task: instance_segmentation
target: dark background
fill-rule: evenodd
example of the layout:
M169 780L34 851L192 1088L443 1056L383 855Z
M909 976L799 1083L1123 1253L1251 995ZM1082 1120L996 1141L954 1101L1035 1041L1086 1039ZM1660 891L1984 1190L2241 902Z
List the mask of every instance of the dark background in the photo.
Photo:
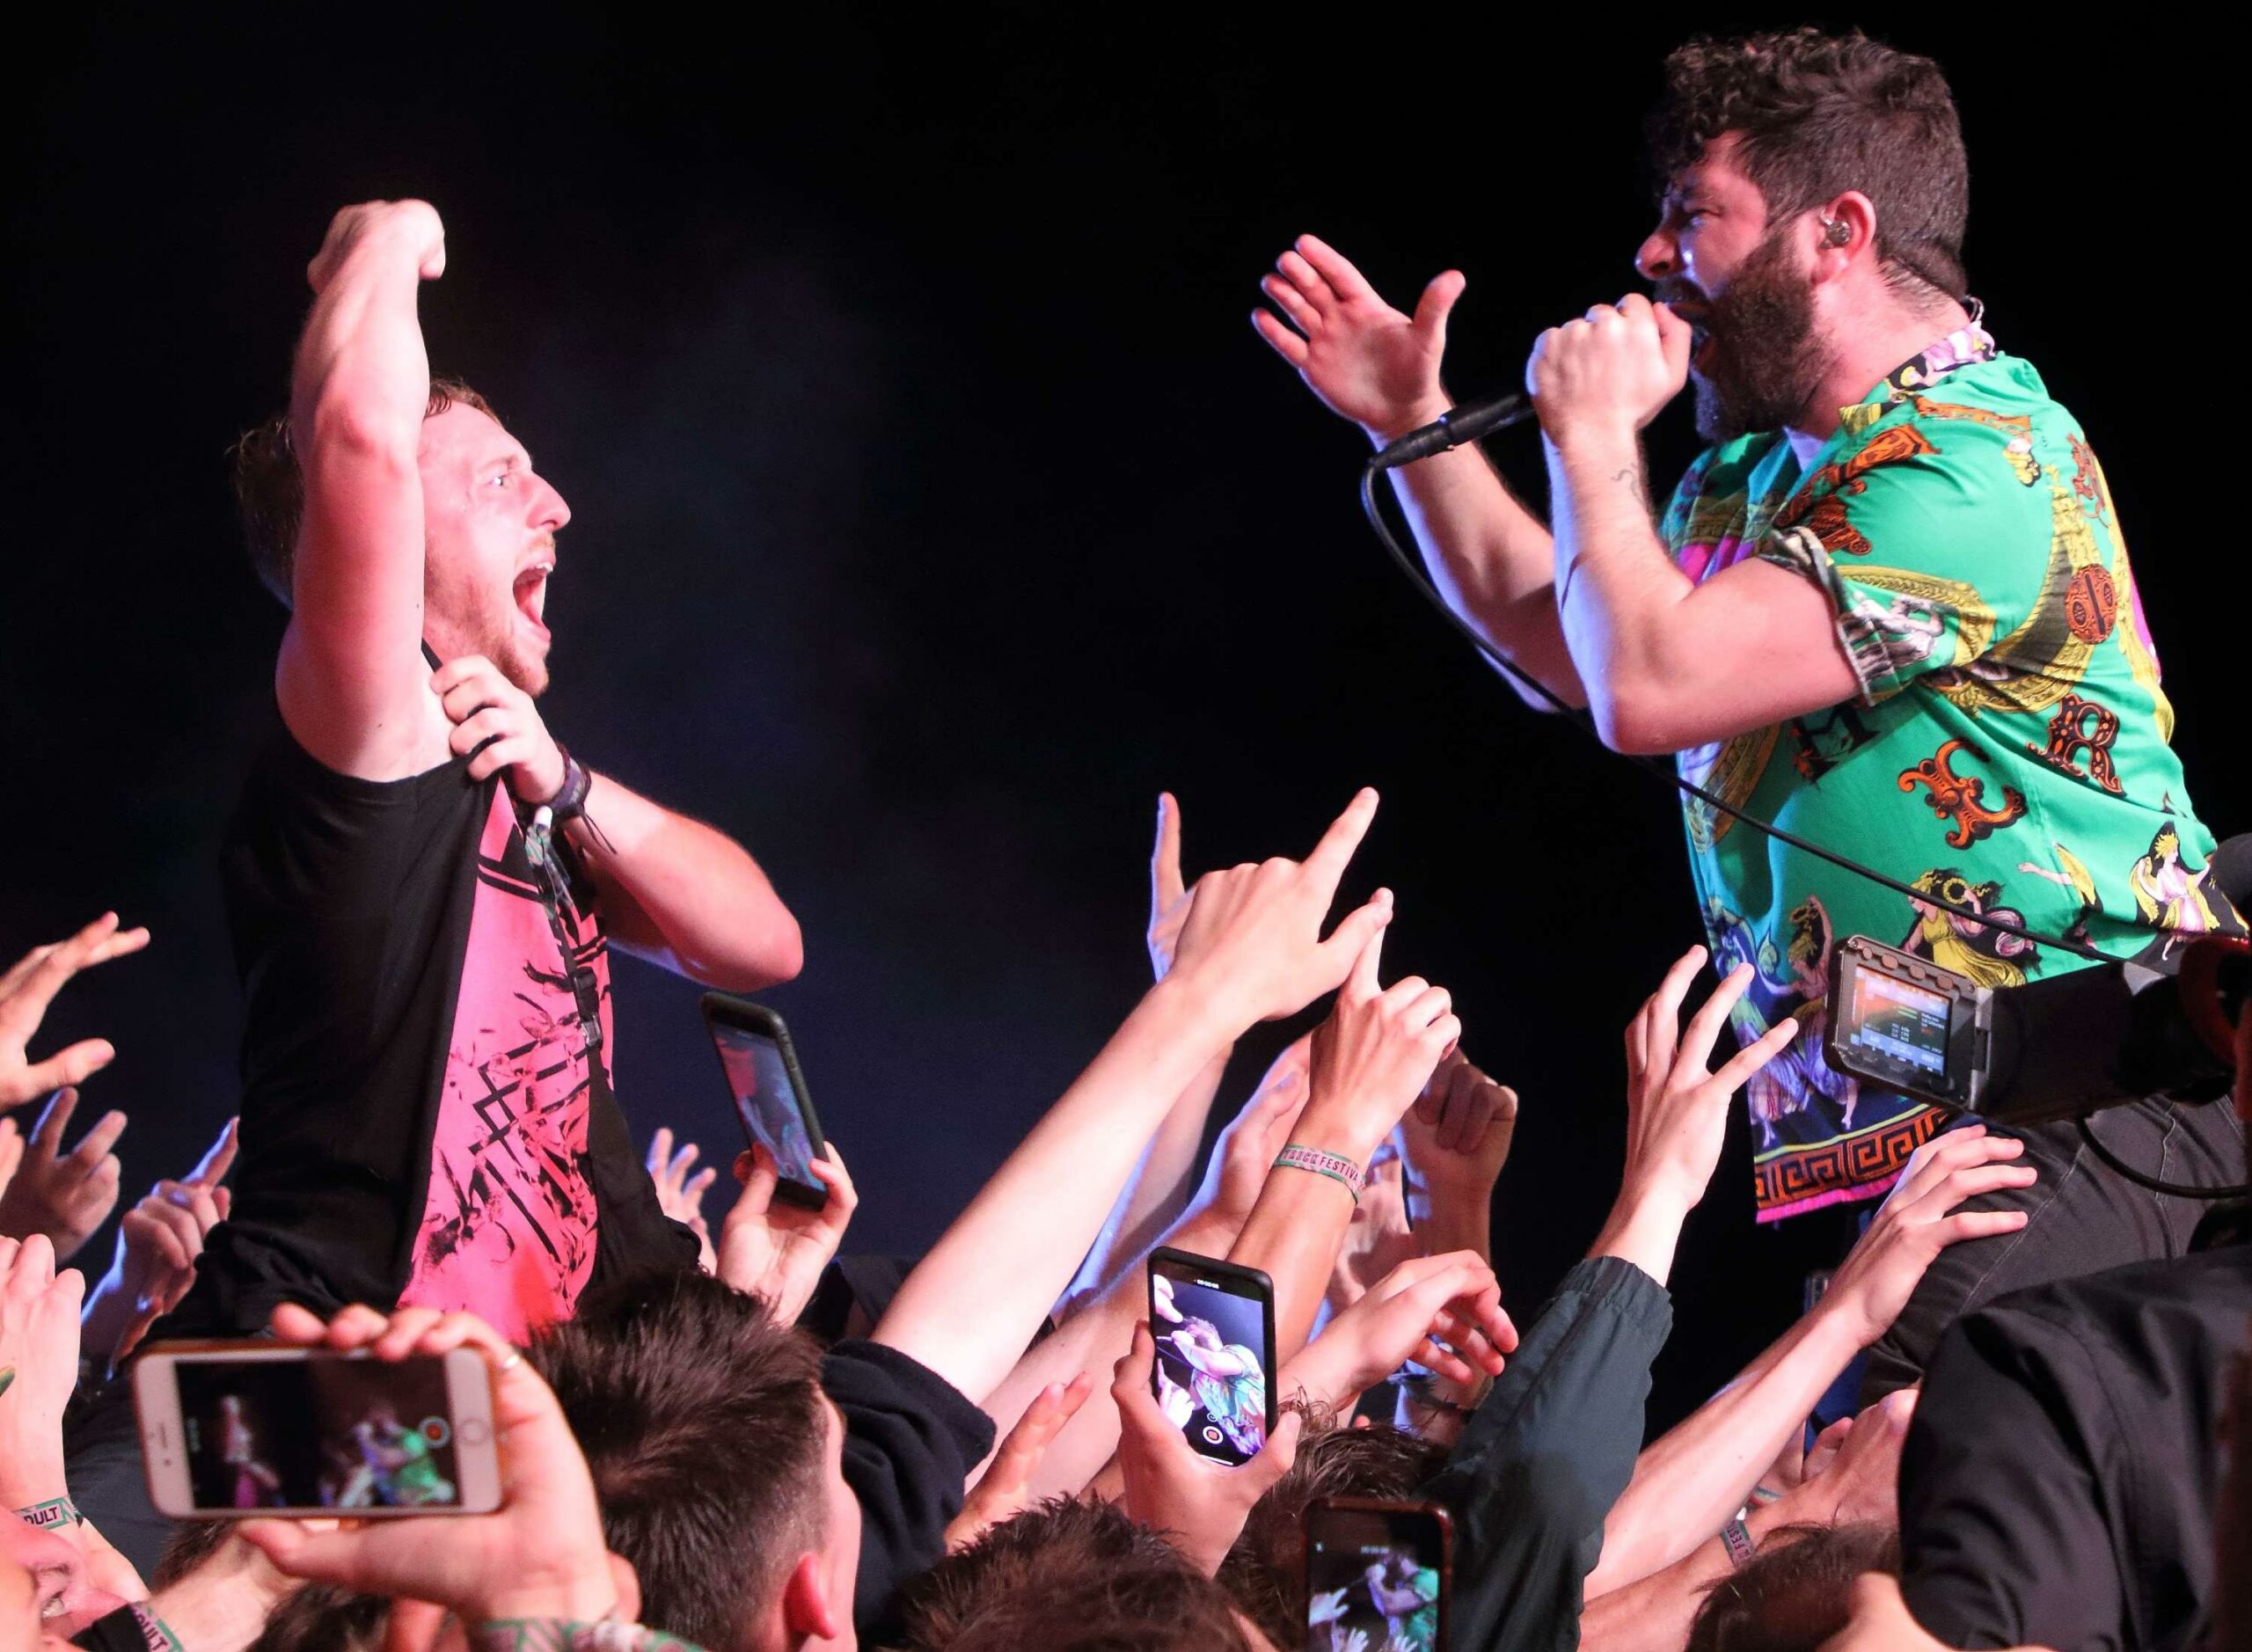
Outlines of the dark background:
M483 388L574 507L553 592L552 726L593 764L741 837L804 921L808 970L771 999L796 1029L815 1100L865 1190L855 1249L924 1246L1098 1045L1143 985L1144 862L1158 790L1184 798L1191 867L1305 849L1360 782L1386 800L1346 892L1399 891L1388 961L1452 987L1475 1058L1523 1090L1524 1118L1501 1197L1497 1256L1514 1305L1528 1308L1590 1238L1614 1187L1621 1132L1620 1028L1695 929L1672 799L1571 729L1526 713L1384 564L1352 504L1360 437L1322 411L1247 327L1258 274L1301 229L1331 238L1398 302L1451 263L1470 274L1448 359L1459 392L1508 388L1537 329L1622 292L1650 212L1636 152L1661 55L1689 26L1578 11L1547 32L1462 11L1178 18L974 9L744 23L742 36L646 15L269 13L194 25L50 11L59 39L11 76L5 303L27 337L9 401L6 652L0 733L11 780L0 947L11 954L113 905L157 932L150 951L71 987L40 1044L99 1031L121 1050L81 1109L128 1108L127 1196L188 1166L230 1109L237 998L214 875L215 843L267 712L281 612L249 575L233 532L223 456L235 433L280 403L311 255L338 205L417 194L446 216L450 268L422 303L434 362ZM2241 645L2223 421L2184 398L2226 384L2234 296L2146 192L2197 150L2161 113L2224 99L2226 54L2014 28L2007 43L1929 13L1887 37L1941 57L1956 81L1974 163L1973 281L2005 346L2037 362L2101 451L2134 545L2200 812L2224 836L2252 816L2226 739ZM1677 1274L1683 1328L1659 1373L1661 1416L1700 1398L1794 1310L1803 1270L1835 1260L1847 1213L1754 1230L1743 1120ZM687 984L628 961L618 969L618 1083L639 1137L669 1121L723 1161L740 1141ZM1679 411L1652 431L1661 486L1691 451ZM1540 498L1537 442L1501 440L1503 468ZM1230 1107L1287 1030L1267 1029L1239 1055Z

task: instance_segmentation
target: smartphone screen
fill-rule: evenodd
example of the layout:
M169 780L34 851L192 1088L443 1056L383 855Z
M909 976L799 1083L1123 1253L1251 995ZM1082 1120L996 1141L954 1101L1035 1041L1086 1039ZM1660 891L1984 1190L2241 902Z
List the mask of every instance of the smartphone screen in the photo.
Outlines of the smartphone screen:
M1304 1645L1307 1652L1337 1652L1356 1645L1377 1652L1437 1652L1444 1646L1445 1597L1449 1568L1447 1520L1443 1509L1433 1504L1386 1503L1340 1498L1315 1502L1306 1514L1307 1627Z
M1152 1388L1163 1409L1195 1451L1210 1460L1232 1466L1247 1462L1263 1447L1272 1419L1269 1378L1274 1361L1271 1289L1264 1276L1177 1251L1159 1250L1150 1260L1151 1328L1157 1345Z
M145 1357L135 1377L157 1506L170 1512L184 1500L199 1514L285 1510L445 1513L494 1508L497 1485L489 1394L482 1360L472 1351L394 1362L275 1350L250 1355L194 1354Z
M773 1155L784 1182L810 1194L816 1205L826 1202L827 1190L810 1171L815 1148L806 1122L808 1113L779 1040L756 1030L714 1017L708 1022L729 1088L747 1134Z

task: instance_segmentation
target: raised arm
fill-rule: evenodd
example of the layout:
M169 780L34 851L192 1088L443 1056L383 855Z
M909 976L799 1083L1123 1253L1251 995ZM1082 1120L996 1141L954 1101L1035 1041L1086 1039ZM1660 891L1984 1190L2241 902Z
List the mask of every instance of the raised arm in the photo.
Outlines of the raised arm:
M1380 936L1372 935L1356 961L1329 1018L1313 1036L1310 1098L1292 1139L1296 1144L1344 1159L1364 1170L1371 1156L1429 1080L1439 1060L1460 1038L1448 993L1411 976L1386 989L1379 982ZM1331 1177L1280 1166L1270 1173L1228 1260L1267 1272L1273 1282L1277 1359L1286 1361L1306 1343L1355 1206L1349 1187Z
M1223 1256L1228 1253L1257 1198L1273 1159L1288 1140L1305 1102L1303 1040L1285 1049L1216 1144L1205 1180L1186 1212L1152 1241L1198 1254ZM1108 1368L1128 1350L1135 1327L1148 1312L1144 1249L1118 1268L1100 1291L1078 1301L1052 1334L1027 1350L1005 1382L984 1401L984 1407L1004 1429L1052 1385ZM1118 1441L1119 1416L1108 1391L1100 1389L1060 1428L1030 1478L1032 1495L1077 1495L1112 1456Z
M1586 1587L1590 1599L1669 1566L1715 1537L1832 1383L1858 1354L1883 1336L1939 1251L1957 1241L2014 1231L2026 1222L2024 1211L1956 1211L1964 1199L2001 1188L2029 1185L2033 1167L2008 1163L2022 1152L2022 1142L1972 1126L1946 1133L1919 1150L1897 1187L1847 1257L1824 1297L1719 1394L1641 1453L1630 1484L1606 1519L1604 1556Z
M1605 742L1621 752L1671 753L1855 698L1861 687L1839 642L1828 600L1812 580L1752 558L1696 585L1671 561L1656 533L1639 433L1686 383L1691 328L1669 311L1635 294L1542 334L1527 367L1527 385L1540 412L1551 478L1554 582L1562 634ZM1748 657L1761 662L1757 673L1737 669Z
M1184 1210L1195 1188L1196 1161L1209 1114L1225 1075L1228 1053L1224 1051L1205 1064L1168 1110L1072 1283L1071 1295L1078 1298L1101 1290L1122 1259L1139 1257ZM1145 938L1155 980L1161 982L1170 970L1190 903L1182 872L1181 810L1177 800L1169 792L1159 795L1156 842L1151 863L1151 903Z
M1788 1019L1732 1056L1715 1074L1706 1068L1729 1012L1751 983L1750 966L1740 966L1726 976L1684 1028L1678 1016L1689 985L1707 959L1706 948L1693 947L1673 967L1627 1028L1628 1141L1620 1193L1590 1254L1627 1260L1662 1286L1667 1281L1683 1223L1706 1191L1723 1144L1727 1102L1739 1086L1789 1043L1799 1024Z
M1143 999L1101 1052L1006 1161L904 1283L874 1339L914 1356L976 1401L1000 1385L1069 1281L1166 1110L1206 1063L1257 1021L1291 1014L1341 983L1365 940L1389 919L1389 902L1371 902L1346 918L1326 941L1320 930L1343 872L1375 813L1375 793L1362 791L1302 864L1281 859L1208 874L1198 882L1174 970Z
M428 203L407 201L350 206L337 215L307 274L316 298L298 347L292 387L289 436L303 485L303 517L294 560L292 613L277 664L276 693L283 718L299 744L329 768L369 779L399 778L428 765L434 722L422 658L424 509L417 454L429 398L429 370L416 311L419 284L443 273L443 226Z
M1467 283L1459 271L1446 271L1429 282L1411 317L1391 308L1351 263L1314 236L1304 235L1261 282L1276 311L1254 311L1256 330L1332 411L1360 426L1378 447L1436 419L1452 404L1439 378L1447 318ZM1552 537L1539 519L1512 495L1473 443L1389 472L1433 579L1451 607L1513 662L1574 705L1587 703L1556 617ZM1528 703L1546 711L1547 703L1527 694Z

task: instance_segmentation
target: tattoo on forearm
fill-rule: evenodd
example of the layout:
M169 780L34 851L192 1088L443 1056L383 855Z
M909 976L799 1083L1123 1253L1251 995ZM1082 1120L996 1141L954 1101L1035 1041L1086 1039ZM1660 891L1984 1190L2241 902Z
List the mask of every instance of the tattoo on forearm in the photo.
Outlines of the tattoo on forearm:
M1647 515L1652 508L1644 476L1641 465L1633 465L1622 468L1613 473L1612 479L1614 484L1623 484L1627 487Z

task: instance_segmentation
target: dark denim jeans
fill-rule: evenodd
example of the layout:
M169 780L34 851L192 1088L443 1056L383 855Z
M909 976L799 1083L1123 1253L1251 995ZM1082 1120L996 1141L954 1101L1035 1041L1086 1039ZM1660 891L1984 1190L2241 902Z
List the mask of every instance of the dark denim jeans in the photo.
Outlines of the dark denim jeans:
M2009 1129L2027 1143L2022 1160L2040 1173L2032 1187L2001 1190L1967 1201L1965 1210L2024 1209L2031 1219L2017 1232L1952 1246L1939 1254L1891 1330L1868 1353L1860 1403L1917 1382L1944 1331L1962 1314L2007 1291L2139 1261L2184 1255L2209 1202L2155 1194L2110 1171L2089 1150L2072 1121ZM2089 1121L2102 1144L2124 1162L2160 1180L2211 1188L2246 1181L2246 1131L2226 1097L2199 1106L2178 1106L2153 1099L2102 1111Z

